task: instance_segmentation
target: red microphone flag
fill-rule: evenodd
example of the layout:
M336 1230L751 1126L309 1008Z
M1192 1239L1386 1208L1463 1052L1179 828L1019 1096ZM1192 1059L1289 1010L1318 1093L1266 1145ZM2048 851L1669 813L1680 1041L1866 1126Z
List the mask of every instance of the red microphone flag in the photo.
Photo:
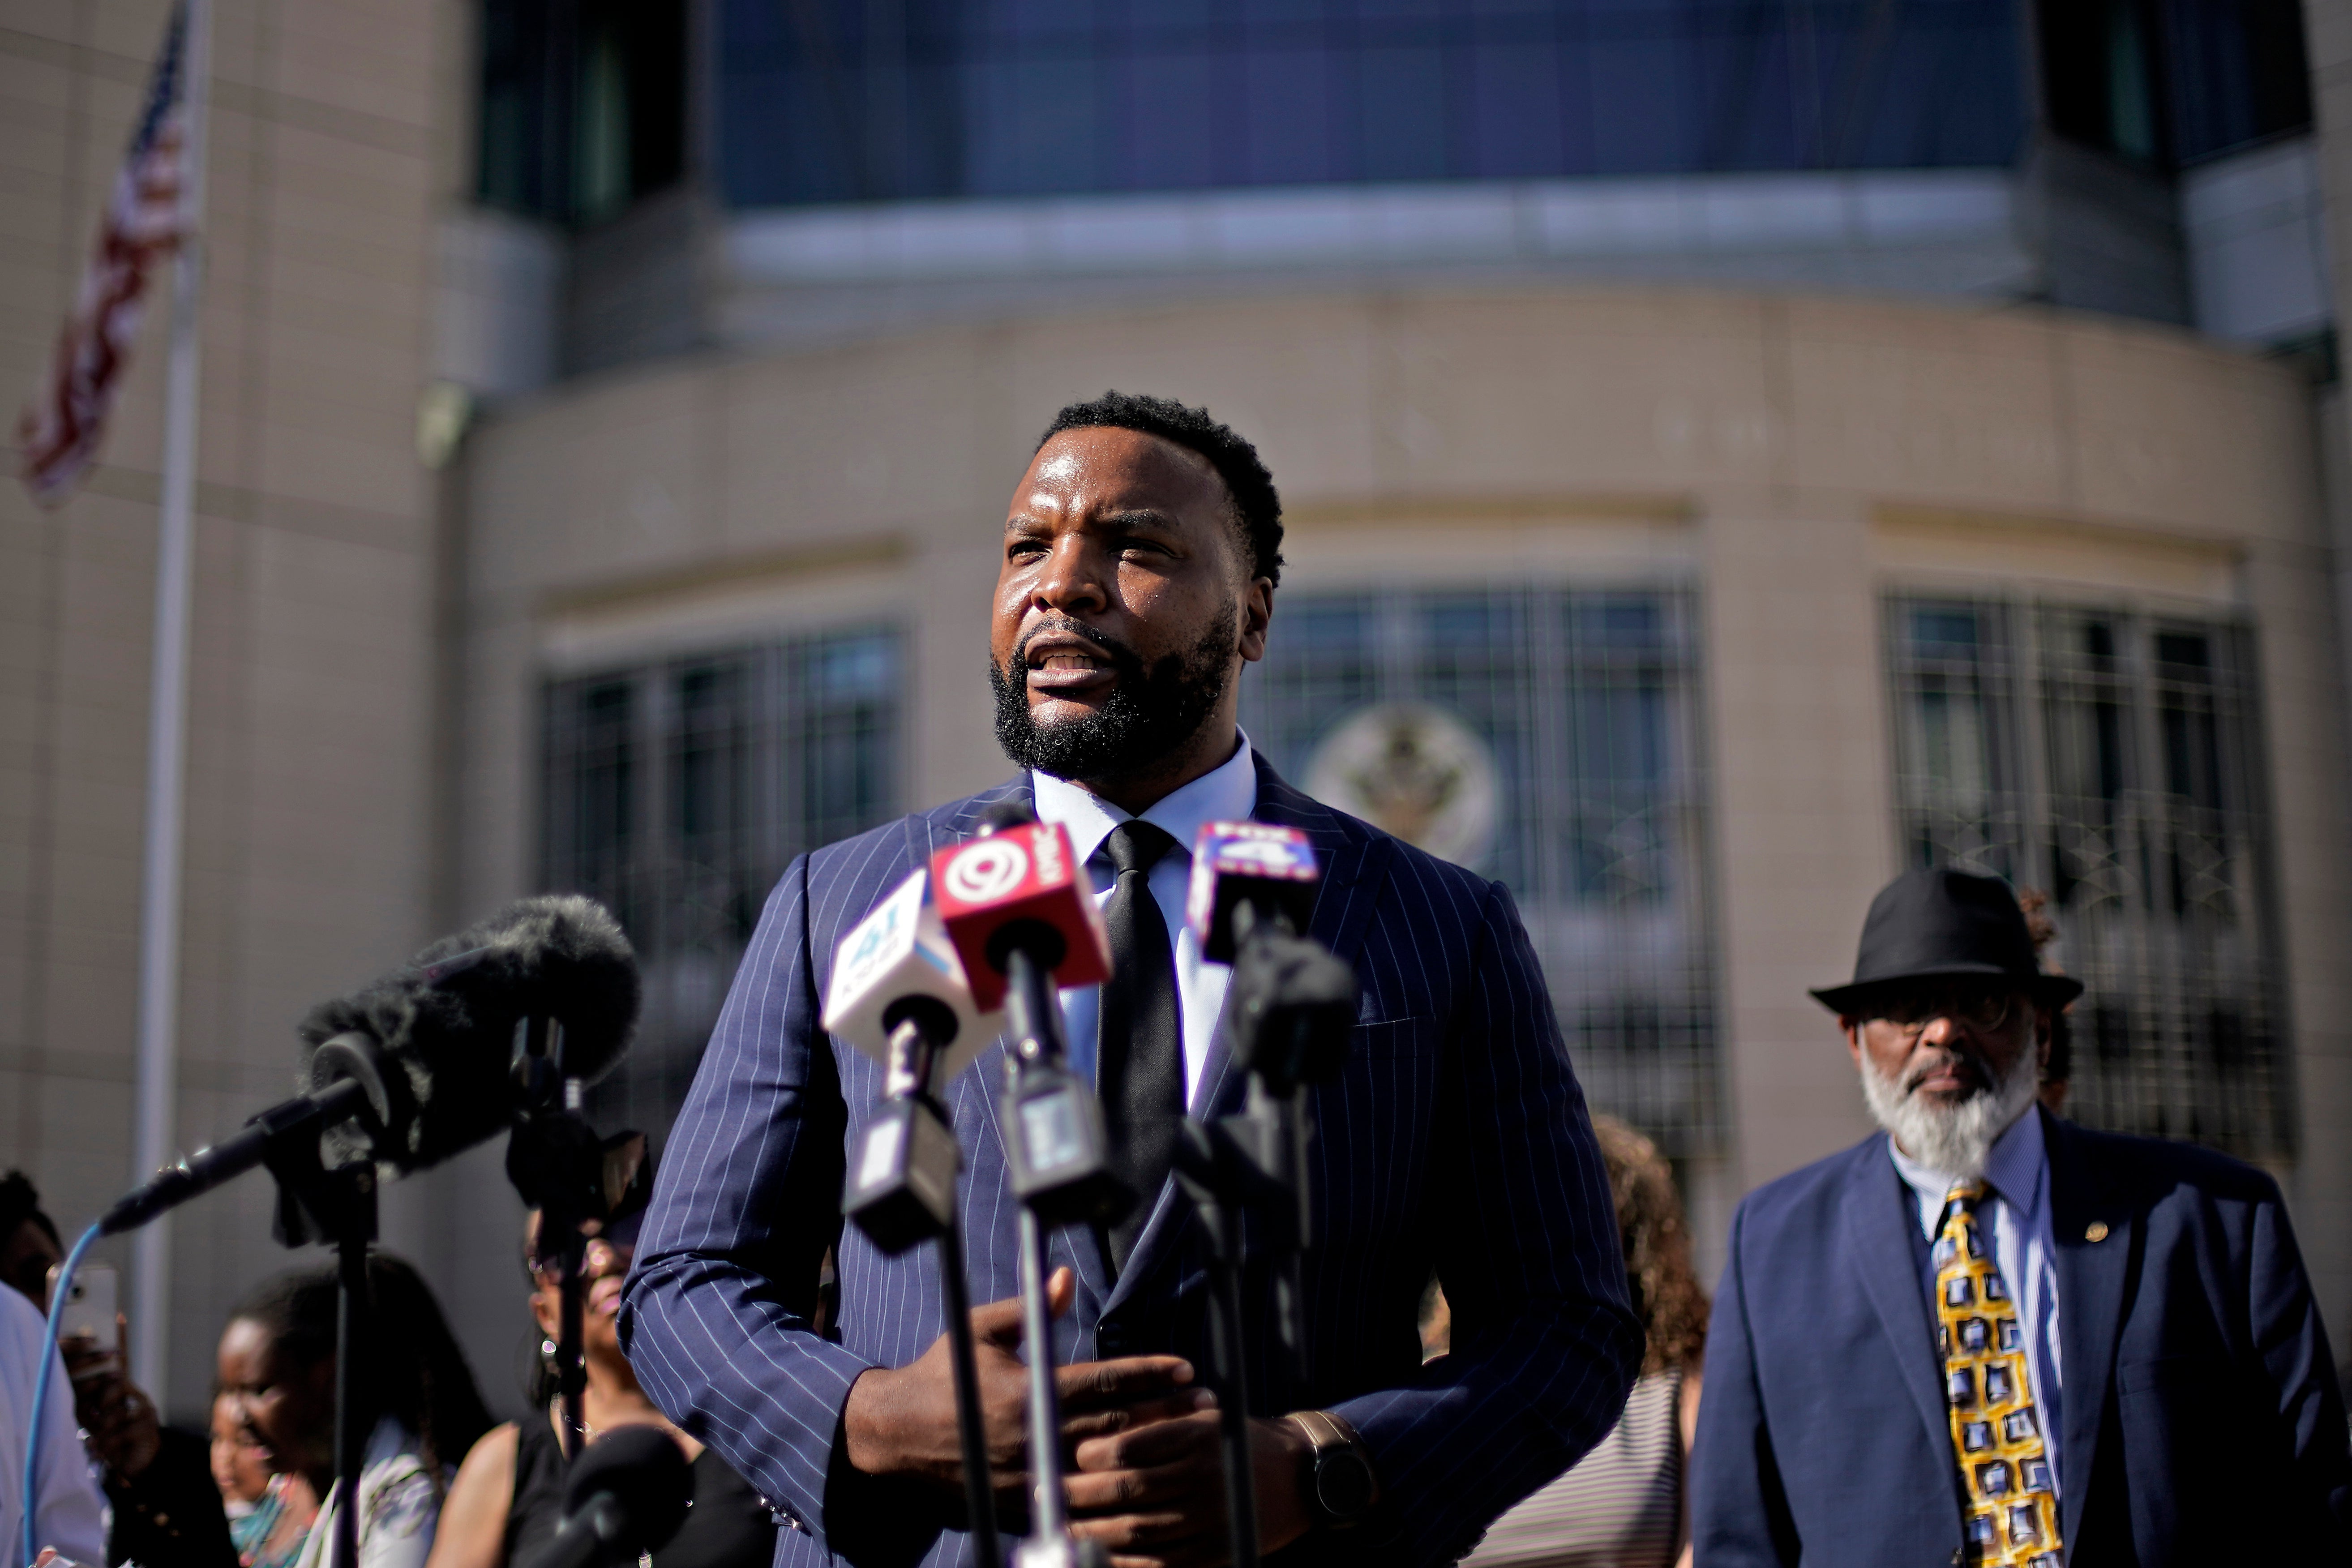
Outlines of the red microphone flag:
M1051 928L1061 939L1066 952L1052 973L1056 985L1066 987L1099 983L1109 974L1108 936L1089 883L1060 824L1025 823L939 851L931 860L933 898L965 971L975 1005L984 1014L1002 1006L1006 987L1003 973L990 954L992 937L1015 922L1035 922Z

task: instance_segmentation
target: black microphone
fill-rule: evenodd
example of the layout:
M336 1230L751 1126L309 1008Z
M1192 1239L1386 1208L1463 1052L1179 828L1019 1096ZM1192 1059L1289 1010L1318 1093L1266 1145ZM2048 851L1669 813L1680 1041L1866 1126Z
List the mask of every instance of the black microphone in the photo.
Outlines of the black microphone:
M260 1164L285 1141L318 1132L329 1136L339 1163L355 1157L374 1159L402 1175L433 1164L497 1133L529 1104L515 1080L518 1026L537 1018L558 1025L561 1076L593 1082L622 1058L635 1028L641 995L634 954L616 921L600 904L578 896L547 896L520 900L473 927L428 945L412 963L354 994L314 1007L298 1032L312 1047L303 1068L308 1092L267 1110L223 1142L188 1156L116 1203L100 1221L102 1233L119 1235Z
M586 1447L571 1470L565 1488L562 1519L553 1537L527 1563L525 1568L583 1568L634 1560L667 1543L682 1525L690 1505L691 1468L676 1441L659 1427L635 1426L614 1430Z

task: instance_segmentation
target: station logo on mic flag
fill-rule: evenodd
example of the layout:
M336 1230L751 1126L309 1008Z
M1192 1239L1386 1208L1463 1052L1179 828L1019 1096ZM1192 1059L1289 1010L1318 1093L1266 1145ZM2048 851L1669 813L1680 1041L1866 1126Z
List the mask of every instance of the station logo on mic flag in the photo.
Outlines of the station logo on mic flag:
M1244 898L1266 910L1278 910L1289 916L1296 930L1305 931L1311 914L1319 874L1311 843L1305 833L1295 828L1251 821L1205 823L1195 837L1185 914L1206 959L1231 963L1234 952L1234 914L1235 906Z
M1034 921L1052 928L1066 942L1065 957L1053 972L1056 985L1066 987L1098 983L1108 974L1108 942L1101 914L1064 826L1033 822L1008 826L990 835L938 851L930 865L936 905L969 982L975 1005L991 1013L1002 1006L1006 982L990 953L991 939L1009 924Z
M919 868L889 893L840 942L826 999L824 1027L887 1066L893 1013L912 998L929 998L951 1010L957 1025L952 1042L945 1042L937 1067L938 1081L948 1082L975 1058L1001 1028L1001 1019L976 1008L963 970L937 908L928 899L929 873Z

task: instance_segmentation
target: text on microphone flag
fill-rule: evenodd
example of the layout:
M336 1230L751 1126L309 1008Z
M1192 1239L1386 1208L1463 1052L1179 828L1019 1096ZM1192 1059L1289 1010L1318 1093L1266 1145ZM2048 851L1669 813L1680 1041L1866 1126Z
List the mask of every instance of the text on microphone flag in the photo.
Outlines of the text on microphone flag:
M1297 929L1304 930L1312 907L1319 872L1310 840L1300 829L1252 821L1221 821L1203 824L1194 842L1186 907L1187 920L1208 959L1230 963L1233 953L1232 921L1234 906L1244 898L1289 913Z
M912 998L927 998L947 1007L957 1026L952 1039L933 1042L943 1047L935 1071L938 1083L949 1081L992 1039L1002 1026L992 1010L985 1014L975 1005L963 969L935 906L928 900L929 872L919 868L889 893L841 941L827 993L824 1027L886 1066L894 1014Z
M1005 980L989 953L991 940L1010 924L1033 921L1050 928L1061 938L1065 951L1052 975L1057 985L1066 987L1099 983L1108 973L1108 944L1101 913L1063 825L1031 822L1008 825L989 835L940 850L931 861L933 897L978 1006L992 1011L1003 1005Z

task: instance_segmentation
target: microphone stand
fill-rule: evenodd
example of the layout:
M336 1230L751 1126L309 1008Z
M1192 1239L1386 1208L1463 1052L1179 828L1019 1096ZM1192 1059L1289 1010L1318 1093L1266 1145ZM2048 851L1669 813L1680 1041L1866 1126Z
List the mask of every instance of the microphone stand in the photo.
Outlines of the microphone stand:
M506 1161L507 1175L527 1205L540 1210L540 1247L556 1249L559 1316L556 1357L561 1453L567 1462L576 1458L586 1442L584 1321L586 1289L584 1264L588 1240L583 1226L606 1218L608 1195L603 1188L602 1145L582 1113L582 1080L562 1074L563 1028L552 1016L527 1016L517 1021L509 1075L518 1096Z
M1001 1112L1015 1194L1020 1200L1020 1276L1024 1332L1028 1347L1028 1407L1034 1492L1032 1531L1015 1556L1020 1568L1102 1568L1108 1557L1097 1542L1078 1542L1071 1536L1059 1446L1059 1422L1045 1272L1046 1230L1056 1224L1108 1224L1125 1214L1136 1198L1109 1165L1100 1111L1089 1089L1065 1065L1059 1005L1051 977L1064 952L1060 933L1041 924L1007 926L997 936L1007 982L1008 1093Z
M956 1192L961 1155L948 1112L930 1089L940 1043L937 1024L917 1008L895 1024L889 1035L884 1113L870 1124L848 1180L843 1210L885 1254L898 1255L925 1238L937 1241L942 1309L946 1322L970 1528L980 1561L989 1568L1003 1563L996 1523Z
M361 1478L370 1432L362 1430L362 1407L357 1352L368 1331L372 1295L368 1272L369 1247L377 1236L376 1181L373 1162L365 1160L328 1168L323 1163L318 1134L325 1129L312 1125L309 1136L277 1139L264 1160L280 1189L273 1229L278 1241L290 1247L328 1241L336 1248L338 1278L334 1435L333 1449L338 1501L329 1542L328 1568L357 1568Z
M1219 1401L1233 1568L1256 1568L1259 1557L1242 1286L1245 1218L1254 1209L1262 1222L1273 1279L1276 1350L1268 1371L1269 1406L1277 1413L1293 1407L1301 1389L1310 1386L1301 1257L1311 1239L1311 1196L1305 1160L1312 1132L1311 1111L1299 1091L1303 1083L1334 1077L1344 1058L1357 997L1353 973L1319 943L1296 935L1286 914L1261 917L1245 900L1234 910L1237 944L1227 1021L1234 1059L1250 1073L1244 1110L1210 1123L1187 1117L1176 1152L1176 1174L1201 1223L1208 1245L1211 1374Z

